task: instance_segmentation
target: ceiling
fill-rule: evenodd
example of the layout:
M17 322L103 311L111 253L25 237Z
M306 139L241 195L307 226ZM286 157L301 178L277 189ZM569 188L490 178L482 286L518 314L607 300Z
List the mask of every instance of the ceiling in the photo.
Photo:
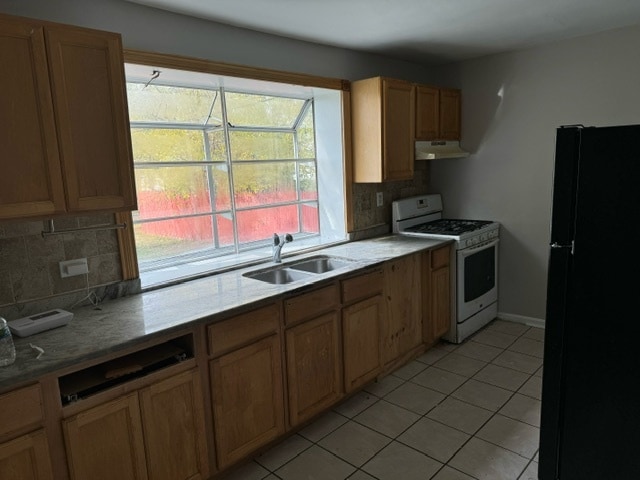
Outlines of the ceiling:
M427 64L437 64L464 60L496 53L520 49L552 41L590 34L640 23L640 1L636 0L128 0L128 1L231 25L316 43L370 52Z

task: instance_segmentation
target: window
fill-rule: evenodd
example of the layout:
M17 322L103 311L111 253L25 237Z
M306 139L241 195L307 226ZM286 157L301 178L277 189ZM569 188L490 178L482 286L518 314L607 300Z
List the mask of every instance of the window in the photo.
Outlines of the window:
M344 240L346 236L344 222L341 96L339 91L127 64L126 73L138 206L133 215L136 247L143 288L270 258L274 234L292 233L295 242L287 245L285 253Z

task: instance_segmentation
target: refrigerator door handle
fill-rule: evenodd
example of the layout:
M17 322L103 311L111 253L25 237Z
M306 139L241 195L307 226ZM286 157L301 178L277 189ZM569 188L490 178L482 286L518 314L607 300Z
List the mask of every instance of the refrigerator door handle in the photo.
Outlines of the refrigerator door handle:
M553 242L550 246L550 247L555 249L564 248L569 248L571 249L571 253L573 256L574 252L574 241L572 241L570 245L566 245L558 244L557 242Z

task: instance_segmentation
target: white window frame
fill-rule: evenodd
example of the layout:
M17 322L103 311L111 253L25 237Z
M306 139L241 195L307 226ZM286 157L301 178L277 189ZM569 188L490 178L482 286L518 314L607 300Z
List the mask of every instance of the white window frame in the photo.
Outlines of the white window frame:
M314 159L297 159L258 160L254 162L295 162L297 173L299 164L314 161L316 170L320 235L315 235L317 239L310 238L300 239L287 247L288 253L305 251L348 240L345 222L345 176L343 155L342 96L339 90L313 88L313 97L308 97L293 127L286 129L267 127L232 127L225 121L223 125L227 142L227 162L230 181L233 182L233 165L239 163L246 164L252 161L231 161L228 132L234 130L265 131L285 131L294 135L294 144L298 145L295 130L309 108L313 108L316 137L316 155ZM267 240L255 245L246 245L239 242L237 236L237 224L234 216L234 244L231 251L233 258L220 258L216 261L217 255L206 255L201 258L191 254L192 263L200 264L195 268L183 268L184 272L180 275L164 274L176 269L168 261L164 269L161 261L153 270L142 269L140 273L143 289L196 277L246 265L256 263L255 254L249 258L242 255L244 251L250 250L261 257L256 261L264 261L270 258L271 243ZM166 166L209 165L220 164L213 162L207 152L207 162L171 162L135 163L137 168ZM271 93L220 87L220 92L256 93L277 96ZM156 128L160 125L131 121L131 129L143 127ZM300 184L296 186L298 195L295 201L286 203L300 206L310 202L300 198ZM263 206L255 206L238 209L233 205L230 212L277 206L282 204L270 204ZM163 128L186 129L184 124L162 124ZM201 129L204 136L211 127L194 125L188 127ZM222 212L213 210L204 215L214 215ZM147 70L151 71L152 67L146 66ZM233 192L232 182L229 190ZM292 95L286 95L291 98L297 98ZM254 251L251 247L258 247Z

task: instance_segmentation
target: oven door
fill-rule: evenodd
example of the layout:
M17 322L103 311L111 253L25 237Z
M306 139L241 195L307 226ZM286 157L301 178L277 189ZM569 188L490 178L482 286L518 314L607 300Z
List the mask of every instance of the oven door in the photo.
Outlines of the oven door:
M495 239L489 242L457 251L457 292L456 311L457 323L461 323L470 317L497 301L498 263L498 246L499 240Z

